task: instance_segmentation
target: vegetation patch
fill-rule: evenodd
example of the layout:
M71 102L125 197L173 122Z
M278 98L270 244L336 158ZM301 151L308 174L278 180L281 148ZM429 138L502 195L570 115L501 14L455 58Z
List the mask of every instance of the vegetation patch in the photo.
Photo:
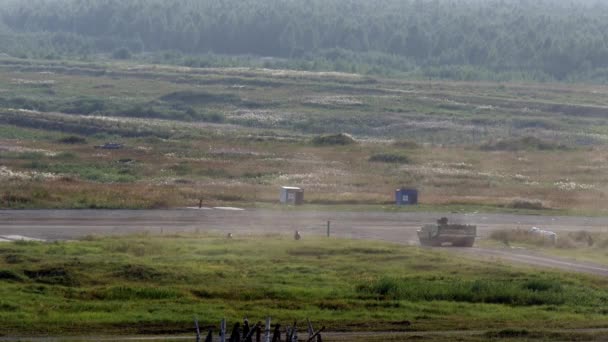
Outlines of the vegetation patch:
M373 155L369 157L369 161L372 162L392 163L403 164L407 164L411 162L411 160L408 156L399 154L387 153L379 153Z
M542 201L537 200L523 199L516 199L507 205L507 207L515 209L541 210L546 209L548 209L543 205Z
M417 142L410 140L405 139L401 139L393 142L392 145L399 148L408 149L417 149L421 147Z
M67 136L60 139L58 141L63 144L86 144L87 142L87 140L83 137L72 135L68 136Z
M481 150L492 151L510 151L533 150L549 151L550 150L568 150L567 146L550 142L531 136L526 136L524 137L507 139L503 139L493 142L489 142L481 146Z
M26 276L35 281L41 283L52 285L72 286L76 286L80 283L72 270L65 266L49 266L51 267L46 267L32 270L30 269L23 271Z
M0 270L0 281L22 281L23 279L23 277L19 274L14 271L8 270Z
M116 332L126 334L142 331L176 331L190 326L193 312L206 312L201 318L201 325L215 325L224 317L230 321L259 316L261 311L280 322L309 317L337 330L351 330L355 327L380 330L395 329L395 322L407 321L416 330L459 329L487 329L491 327L530 329L542 324L548 329L562 327L590 327L605 321L605 306L608 293L601 279L548 271L540 273L521 268L445 256L444 252L370 241L355 241L311 236L301 241L278 235L227 239L223 237L187 234L166 236L87 237L81 241L58 243L1 244L0 254L28 255L32 260L27 263L4 264L0 283L0 329L6 334L40 333L39 326L45 326L45 334L78 335L95 328L98 333ZM146 253L133 254L123 246L146 246ZM10 315L4 315L5 309L11 307Z
M344 133L339 133L341 134L323 135L315 137L312 141L314 145L322 146L343 145L351 145L356 143L355 139L351 135Z
M176 102L182 104L206 105L216 103L223 103L236 104L240 102L240 98L234 94L215 94L206 92L184 91L178 91L180 92L175 92L162 96L160 99L164 101L171 102Z
M129 165L92 165L69 163L48 163L38 160L34 160L26 166L30 169L42 172L49 172L54 174L75 175L86 180L105 183L116 182L132 182L138 179L134 169Z
M499 281L491 279L483 279L468 281L452 278L436 279L432 281L415 278L398 278L384 277L371 284L358 286L358 290L363 294L373 294L385 299L396 300L423 301L446 301L480 303L492 303L524 306L531 305L558 305L566 303L562 287L556 280L550 281L545 279L541 281Z
M117 300L121 301L140 300L150 300L173 299L177 299L183 296L182 294L175 290L163 288L143 287L116 286L93 292L92 296L100 300Z
M163 274L155 269L154 267L143 265L129 264L125 264L127 265L120 266L118 270L114 274L114 276L127 280L140 281L151 281L153 280L158 281Z
M523 329L502 329L504 330L487 332L485 335L488 338L498 339L513 338L520 338L531 337L532 334L527 330Z

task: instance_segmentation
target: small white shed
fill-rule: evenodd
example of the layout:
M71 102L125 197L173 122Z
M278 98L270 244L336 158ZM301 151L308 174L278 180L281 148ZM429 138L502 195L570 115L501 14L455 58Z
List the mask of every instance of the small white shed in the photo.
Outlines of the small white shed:
M304 198L304 190L298 187L282 186L280 193L280 202L283 204L299 205L303 204Z

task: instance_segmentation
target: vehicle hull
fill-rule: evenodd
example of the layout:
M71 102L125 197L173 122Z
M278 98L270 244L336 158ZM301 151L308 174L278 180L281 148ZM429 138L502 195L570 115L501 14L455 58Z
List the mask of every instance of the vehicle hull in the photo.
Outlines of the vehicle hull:
M473 225L453 224L448 224L447 219L443 218L442 220L439 220L437 225L426 225L417 231L418 237L422 246L428 246L437 247L442 246L465 247L473 247L475 240L477 227Z

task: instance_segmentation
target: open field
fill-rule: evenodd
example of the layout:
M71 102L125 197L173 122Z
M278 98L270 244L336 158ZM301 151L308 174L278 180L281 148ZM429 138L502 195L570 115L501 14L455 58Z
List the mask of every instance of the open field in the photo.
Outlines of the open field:
M89 237L79 241L50 243L22 242L0 245L2 276L0 320L3 334L79 334L92 331L102 333L180 333L191 331L191 316L196 313L206 325L215 324L224 316L232 320L270 314L277 321L310 318L336 330L405 330L424 331L529 329L606 328L606 279L478 261L435 250L426 250L389 243L308 237L298 242L283 235L242 236L231 239L210 235L182 234L163 236L145 234L119 237Z
M546 208L566 210L570 213L605 214L604 202L607 192L608 142L608 86L404 81L338 73L321 73L240 68L204 69L108 62L62 62L1 59L0 70L0 206L7 208L158 208L195 205L202 199L205 205L275 203L279 185L304 186L308 204L390 204L394 189L402 185L420 188L422 203L430 207L463 205L471 210L514 210ZM313 140L318 134L341 132L353 134L357 141L347 145L316 145ZM125 147L116 151L93 148L109 141L124 143Z

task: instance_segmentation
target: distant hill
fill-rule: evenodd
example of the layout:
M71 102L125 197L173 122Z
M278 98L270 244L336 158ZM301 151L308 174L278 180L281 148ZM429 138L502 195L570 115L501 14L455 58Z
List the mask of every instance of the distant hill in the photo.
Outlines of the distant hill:
M387 74L399 73L425 77L468 80L473 79L553 81L583 81L606 82L608 78L608 3L600 1L506 0L374 0L44 0L18 1L4 0L0 5L0 52L19 57L58 58L65 56L85 58L101 52L119 58L139 58L144 51L163 61L199 66L244 64L314 70L332 70ZM233 60L228 56L247 56Z

